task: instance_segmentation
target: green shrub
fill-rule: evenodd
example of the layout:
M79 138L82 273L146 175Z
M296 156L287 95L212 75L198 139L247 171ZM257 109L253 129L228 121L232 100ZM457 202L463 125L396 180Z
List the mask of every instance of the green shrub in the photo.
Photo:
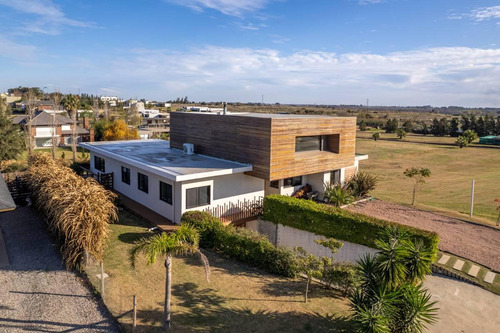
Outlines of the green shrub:
M406 231L412 240L421 239L432 251L434 260L436 258L438 247L439 239L436 233L423 230L351 212L341 209L307 200L301 200L290 197L277 195L269 195L264 200L264 210L263 219L328 237L376 248L375 240L383 231L393 227Z
M352 194L356 197L362 197L366 195L371 191L374 190L377 183L377 177L371 174L363 172L358 172L352 177L347 184L347 188L351 190Z
M192 226L200 232L200 247L205 248L209 248L227 255L233 258L275 274L290 277L295 277L297 273L296 255L292 250L284 247L274 247L266 237L244 228L237 228L230 226L224 226L221 221L210 214L206 212L194 211L190 211L183 214L181 222Z
M354 201L354 197L349 189L338 184L334 184L328 183L326 187L325 191L323 195L330 203L337 207L348 204Z
M343 293L345 295L349 294L352 289L354 288L356 280L356 270L354 264L344 263L340 263L334 262L331 266L326 267L322 275L322 279L324 282L338 287Z

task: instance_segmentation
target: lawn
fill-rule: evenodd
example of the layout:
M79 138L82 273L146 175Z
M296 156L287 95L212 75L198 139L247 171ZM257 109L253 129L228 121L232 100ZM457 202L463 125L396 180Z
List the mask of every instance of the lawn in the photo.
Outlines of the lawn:
M306 281L289 279L274 276L210 252L206 252L211 266L210 284L206 281L203 269L196 258L176 258L173 263L172 302L172 327L174 332L353 332L347 300L337 292L317 284L313 284L308 304L303 302L303 293ZM112 232L108 242L104 263L105 272L111 276L105 280L106 284L104 299L107 306L124 327L126 331L131 331L132 316L131 312L133 295L137 294L138 304L138 332L160 331L164 296L165 271L161 261L147 268L144 258L139 261L135 270L130 267L128 259L128 252L135 240L141 237L150 235L145 224L138 218L124 211L120 211L118 223L111 225ZM86 270L92 283L99 289L98 264L88 265Z
M397 140L395 134L381 133L381 139L377 141L371 140L372 132L358 132L356 152L369 154L369 159L360 163L360 169L377 175L379 180L376 190L372 194L378 198L404 204L411 204L412 181L402 174L405 169L411 167L423 167L431 169L432 175L420 189L417 194L417 207L427 210L438 211L447 215L490 225L494 225L498 214L495 208L494 198L500 198L500 172L498 168L500 164L500 149L477 144L461 149L453 144L456 139L449 137L440 137L416 135L410 134L403 140ZM474 218L469 218L471 180L475 179L475 193Z
M10 172L21 171L26 170L28 166L27 162L28 156L27 150L24 150L16 160L9 160L4 162L2 172ZM67 162L72 162L72 152L71 147L56 147L56 158L60 159L64 158ZM83 161L88 160L89 154L87 150L84 157L82 154L82 148L77 147L77 161ZM34 150L34 153L46 153L52 155L52 148L40 148Z

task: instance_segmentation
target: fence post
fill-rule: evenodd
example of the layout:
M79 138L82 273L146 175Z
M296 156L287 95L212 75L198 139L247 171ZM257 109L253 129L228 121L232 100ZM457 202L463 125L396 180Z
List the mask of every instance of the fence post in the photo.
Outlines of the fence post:
M133 321L132 330L134 333L136 328L137 312L137 299L135 294L133 297Z
M474 216L473 215L474 196L474 178L472 181L471 187L471 191L470 208L470 217Z
M101 283L101 296L104 300L104 274L103 265L103 261L100 261L100 267Z

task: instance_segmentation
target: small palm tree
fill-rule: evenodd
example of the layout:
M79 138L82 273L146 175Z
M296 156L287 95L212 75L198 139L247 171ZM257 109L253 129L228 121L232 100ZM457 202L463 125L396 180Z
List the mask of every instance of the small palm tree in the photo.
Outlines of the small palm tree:
M350 190L340 185L336 184L337 185L331 184L327 184L325 191L323 196L332 204L337 207L348 204L352 203L355 199Z
M189 255L198 254L204 267L207 281L209 281L210 268L207 257L199 250L199 232L191 226L183 225L178 229L171 233L164 233L153 236L149 238L143 238L136 242L130 253L130 264L134 267L138 255L142 253L147 259L147 264L150 265L156 262L158 256L165 257L166 278L165 291L165 299L163 321L163 325L165 329L169 329L171 322L171 309L170 305L171 299L171 278L172 256L177 255Z

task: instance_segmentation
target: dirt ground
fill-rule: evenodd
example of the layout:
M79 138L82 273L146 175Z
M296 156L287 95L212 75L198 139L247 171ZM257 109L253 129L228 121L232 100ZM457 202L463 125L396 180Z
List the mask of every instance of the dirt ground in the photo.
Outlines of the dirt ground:
M439 249L466 258L500 272L500 257L499 253L500 245L500 230L489 227L469 223L461 220L440 215L393 203L380 200L371 202L367 202L348 207L348 210L383 219L431 231L438 233L440 240Z

